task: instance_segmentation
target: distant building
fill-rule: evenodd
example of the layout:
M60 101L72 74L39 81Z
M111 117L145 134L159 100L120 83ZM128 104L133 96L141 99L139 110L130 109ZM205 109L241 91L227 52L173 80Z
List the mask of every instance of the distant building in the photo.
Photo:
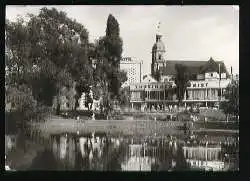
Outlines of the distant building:
M127 72L127 82L126 80L125 85L130 85L132 83L140 83L142 78L142 61L140 61L134 58L128 57L124 57L126 58L122 58L122 60L120 62L120 70L125 70L123 71Z
M156 35L156 41L152 48L152 54L151 75L143 76L143 79L140 83L136 82L131 82L130 86L131 100L130 100L132 108L144 110L145 108L161 110L164 110L168 105L177 104L177 99L175 91L176 86L174 82L176 74L176 70L175 68L176 64L180 64L186 67L189 75L190 86L187 88L188 96L185 92L183 103L184 102L186 106L189 105L198 103L202 106L214 106L221 101L225 101L223 94L227 86L231 82L230 76L227 71L223 61L215 61L212 57L207 61L193 61L167 60L165 57L165 46L162 40L161 41L162 36L159 32Z

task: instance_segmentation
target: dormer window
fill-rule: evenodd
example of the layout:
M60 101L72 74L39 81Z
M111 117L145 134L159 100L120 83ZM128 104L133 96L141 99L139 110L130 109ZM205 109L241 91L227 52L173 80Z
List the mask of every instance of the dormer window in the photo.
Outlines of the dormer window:
M213 73L211 73L211 77L213 77Z

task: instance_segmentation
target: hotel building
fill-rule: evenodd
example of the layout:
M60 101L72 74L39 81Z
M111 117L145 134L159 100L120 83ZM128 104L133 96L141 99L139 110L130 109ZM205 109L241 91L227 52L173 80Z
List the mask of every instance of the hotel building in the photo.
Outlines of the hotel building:
M215 61L212 57L207 61L166 60L165 55L165 46L162 40L161 41L162 36L159 32L156 35L156 41L152 48L152 55L151 74L149 75L143 76L143 80L139 83L135 83L131 82L130 87L131 98L130 102L131 104L131 108L137 109L142 111L146 108L152 108L159 110L164 110L166 106L171 105L176 105L178 101L175 91L176 86L175 83L176 70L175 69L176 64L180 64L186 67L189 75L189 81L190 83L187 89L188 96L185 92L183 101L185 106L198 103L202 106L211 107L215 106L221 101L225 101L223 94L227 86L231 82L230 76L227 71L225 65L222 61Z

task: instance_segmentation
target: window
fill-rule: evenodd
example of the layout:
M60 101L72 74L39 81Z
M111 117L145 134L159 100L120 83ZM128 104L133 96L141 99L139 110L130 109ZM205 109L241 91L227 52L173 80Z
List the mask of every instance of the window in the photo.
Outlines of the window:
M161 55L159 55L159 59L161 60Z
M150 88L150 85L148 85L148 88Z
M211 77L213 77L213 73L211 73Z
M204 87L204 84L201 84L201 87Z
M146 85L143 87L146 88Z
M218 96L221 96L221 92L219 88L218 91Z
M199 87L199 84L196 85Z
M206 83L206 88L208 85L208 83Z
M196 87L196 84L193 84L193 87Z

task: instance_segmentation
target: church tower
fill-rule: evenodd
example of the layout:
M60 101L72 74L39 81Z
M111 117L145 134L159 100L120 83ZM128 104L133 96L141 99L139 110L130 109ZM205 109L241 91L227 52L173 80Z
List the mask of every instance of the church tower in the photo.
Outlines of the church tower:
M165 56L165 46L162 40L161 41L162 35L160 32L160 21L157 26L156 41L153 46L152 49L152 60L151 69L151 73L153 77L161 76L164 72L164 68L166 64L164 56Z

